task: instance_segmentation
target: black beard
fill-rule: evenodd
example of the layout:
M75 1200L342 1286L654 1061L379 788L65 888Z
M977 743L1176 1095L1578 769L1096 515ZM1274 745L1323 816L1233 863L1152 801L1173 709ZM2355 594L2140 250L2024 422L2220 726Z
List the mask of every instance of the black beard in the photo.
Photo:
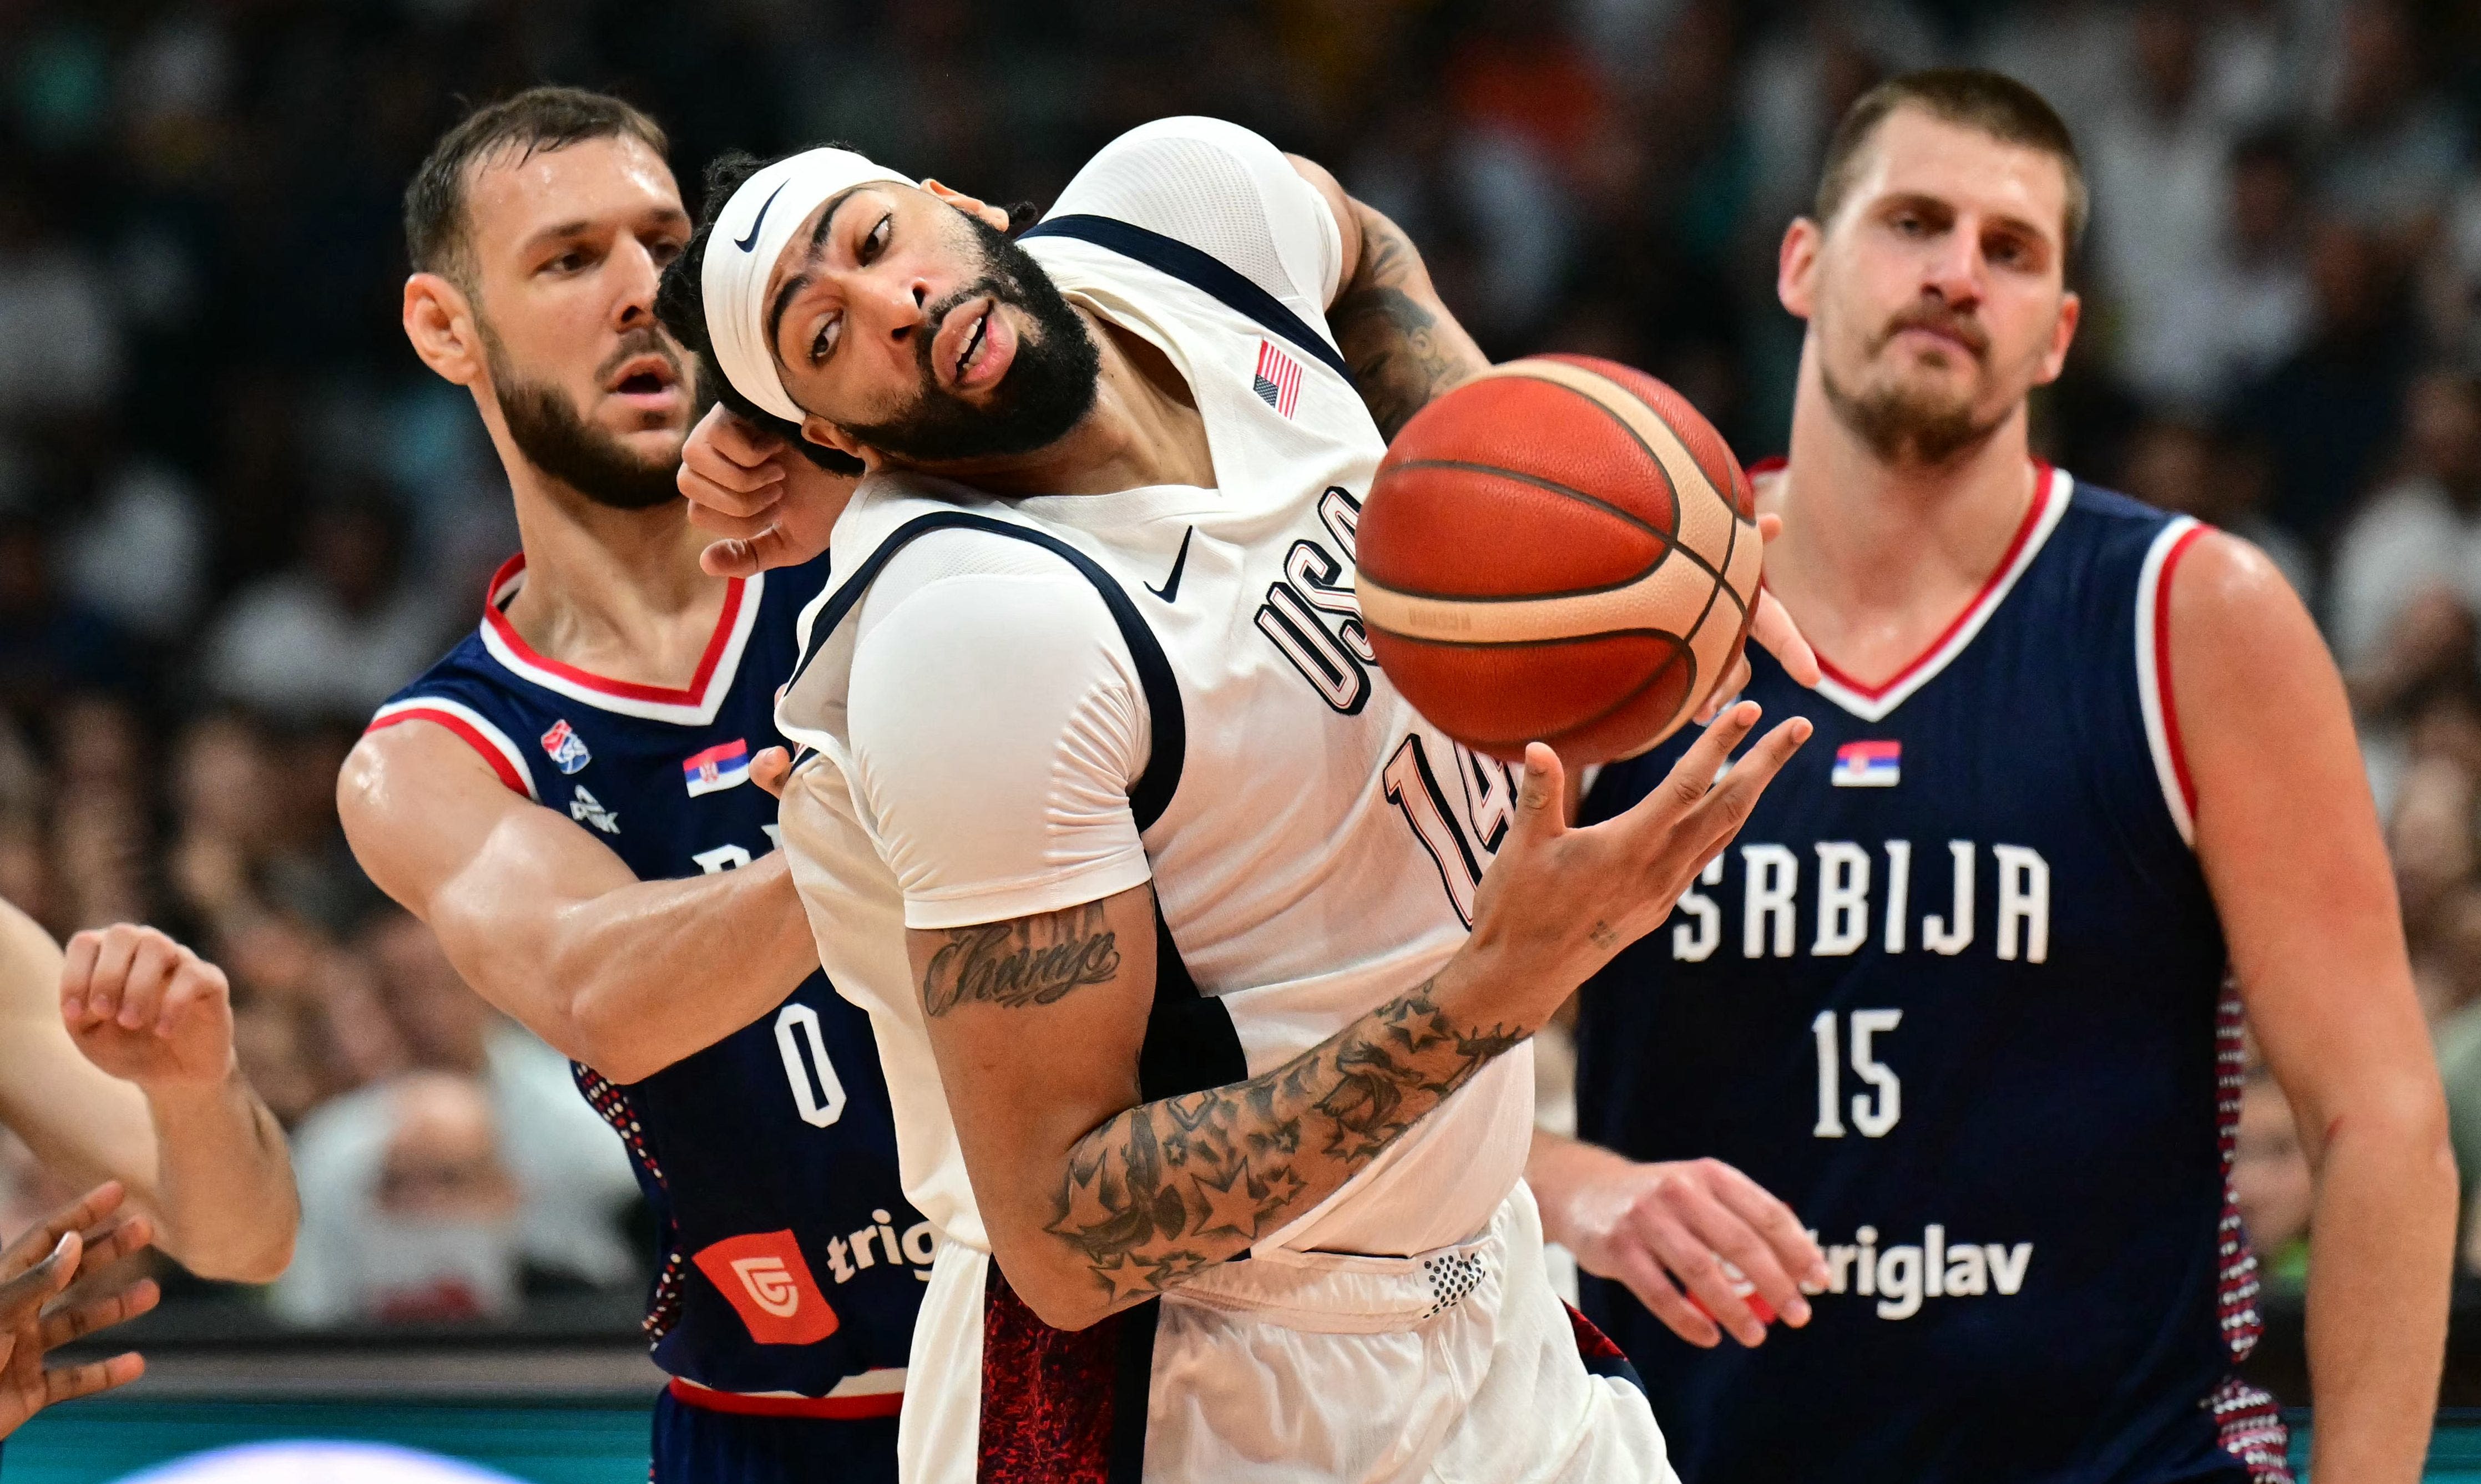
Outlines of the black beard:
M1080 318L1038 263L1019 246L982 221L959 212L983 252L983 276L925 311L926 325L916 343L923 386L912 405L879 423L848 425L844 430L856 439L905 463L919 465L1010 456L1035 452L1064 436L1092 406L1099 382L1100 353ZM1021 334L1014 358L987 406L975 406L940 385L931 359L935 327L958 305L983 294L1021 310L1032 323L1032 332Z
M1899 388L1880 388L1857 396L1841 388L1821 364L1819 368L1821 389L1838 419L1863 440L1883 464L1935 467L1992 436L2003 419L1985 424L1975 422L1969 404L1933 404Z
M485 337L497 402L513 442L535 469L578 491L595 505L618 510L645 510L679 497L676 476L678 457L659 463L638 456L610 432L587 422L558 387L520 379L494 337Z

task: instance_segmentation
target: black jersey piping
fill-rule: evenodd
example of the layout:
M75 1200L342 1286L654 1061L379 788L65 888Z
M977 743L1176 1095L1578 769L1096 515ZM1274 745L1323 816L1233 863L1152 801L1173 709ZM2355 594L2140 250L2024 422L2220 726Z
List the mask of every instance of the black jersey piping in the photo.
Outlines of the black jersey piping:
M1120 585L1092 558L1066 541L1046 532L967 510L940 510L914 517L890 534L835 591L813 625L809 642L786 687L797 686L814 657L860 601L874 580L899 552L920 537L937 530L961 528L985 532L1040 546L1061 557L1095 587L1127 643L1150 710L1152 743L1148 762L1129 795L1137 830L1149 828L1167 808L1182 777L1186 751L1185 711L1174 672L1159 641Z
M1336 347L1267 291L1228 265L1193 246L1116 219L1091 215L1074 214L1046 220L1019 235L1019 241L1053 235L1085 241L1181 279L1289 341L1352 384L1352 373Z

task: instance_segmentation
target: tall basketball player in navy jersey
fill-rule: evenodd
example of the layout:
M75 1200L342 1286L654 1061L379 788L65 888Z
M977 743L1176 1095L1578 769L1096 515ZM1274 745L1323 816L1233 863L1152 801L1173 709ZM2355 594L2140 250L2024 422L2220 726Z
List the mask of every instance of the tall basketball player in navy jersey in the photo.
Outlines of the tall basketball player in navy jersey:
M1758 481L1761 506L1786 517L1765 579L1815 644L1826 676L1812 692L1759 654L1748 696L1819 728L1671 919L1586 986L1581 1021L1580 1133L1606 1150L1543 1138L1530 1167L1551 1232L1592 1272L1585 1308L1637 1361L1687 1481L2264 1480L2285 1475L2281 1420L2230 1374L2255 1335L2254 1271L2225 1192L2242 1010L2295 1108L2317 1178L2309 1328L2318 1477L2410 1484L2419 1473L2441 1364L2455 1186L2437 1080L2411 990L2390 880L2336 671L2299 601L2246 543L2086 484L2029 457L2024 395L2059 372L2079 312L2062 271L2085 209L2069 135L2036 94L1995 73L1946 71L1893 80L1858 102L1831 145L1814 217L1793 223L1781 249L1780 297L1808 325L1788 466ZM1664 1160L1714 1153L1789 1202L1823 1243L1829 1273L1810 1324L1749 1348L1698 1349L1653 1322L1683 1309L1662 1257ZM1656 788L1687 738L1603 774L1585 811L1606 818Z
M471 391L508 471L525 548L492 582L476 633L380 709L340 780L342 818L359 858L381 886L432 925L454 963L483 995L574 1058L580 1087L624 1140L660 1224L662 1247L646 1324L656 1361L673 1379L654 1418L654 1480L736 1484L891 1478L907 1345L934 1246L931 1229L902 1201L887 1093L866 1017L829 987L775 844L775 802L758 783L783 765L770 713L794 662L794 615L824 584L824 560L744 579L708 576L672 481L693 408L684 358L652 319L656 278L691 230L654 124L614 98L539 89L480 111L444 137L408 190L405 330L427 365Z

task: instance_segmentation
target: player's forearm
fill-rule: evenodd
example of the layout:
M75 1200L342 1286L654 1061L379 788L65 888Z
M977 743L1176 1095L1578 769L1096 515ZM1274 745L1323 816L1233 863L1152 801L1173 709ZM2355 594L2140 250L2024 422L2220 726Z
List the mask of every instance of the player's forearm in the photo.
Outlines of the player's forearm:
M1137 1106L1105 1122L1069 1148L1044 1232L1052 1259L1033 1281L1043 1291L1039 1298L1011 1267L1009 1278L1051 1324L1078 1328L1176 1286L1206 1267L1240 1254L1322 1202L1495 1058L1531 1035L1538 1024L1510 1024L1469 964L1452 964L1438 976L1381 1005L1298 1057L1245 1081Z
M2441 1110L2382 1107L2333 1119L2317 1175L2308 1301L2308 1352L2317 1423L2311 1471L2315 1477L2412 1484L2420 1477L2440 1384L2452 1266L2457 1181Z
M1328 311L1329 325L1380 431L1389 439L1433 397L1489 367L1487 358L1440 299L1417 250L1400 229L1381 214L1355 201L1353 208L1361 230L1361 253L1351 274Z
M156 1141L158 1165L152 1195L165 1249L200 1277L244 1283L272 1283L290 1263L300 1212L286 1140L280 1126L236 1067L219 1082L164 1084L144 1088Z
M562 1052L619 1082L635 1081L719 1041L772 1009L817 966L816 946L780 850L740 869L692 878L631 883L559 908L535 951L500 962L492 976L501 987L494 1001L540 1005L537 1015L513 1012Z

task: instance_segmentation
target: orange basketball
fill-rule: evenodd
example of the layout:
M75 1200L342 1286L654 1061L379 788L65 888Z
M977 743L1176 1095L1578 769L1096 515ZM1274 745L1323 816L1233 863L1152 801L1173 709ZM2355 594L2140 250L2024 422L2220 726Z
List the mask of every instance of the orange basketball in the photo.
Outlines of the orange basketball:
M1381 668L1421 714L1469 747L1512 761L1531 740L1552 743L1570 767L1636 754L1687 720L1732 665L1747 634L1759 587L1762 551L1749 482L1718 432L1676 392L1653 377L1603 359L1559 354L1510 361L1442 396L1405 424L1381 464L1358 521L1356 590Z

